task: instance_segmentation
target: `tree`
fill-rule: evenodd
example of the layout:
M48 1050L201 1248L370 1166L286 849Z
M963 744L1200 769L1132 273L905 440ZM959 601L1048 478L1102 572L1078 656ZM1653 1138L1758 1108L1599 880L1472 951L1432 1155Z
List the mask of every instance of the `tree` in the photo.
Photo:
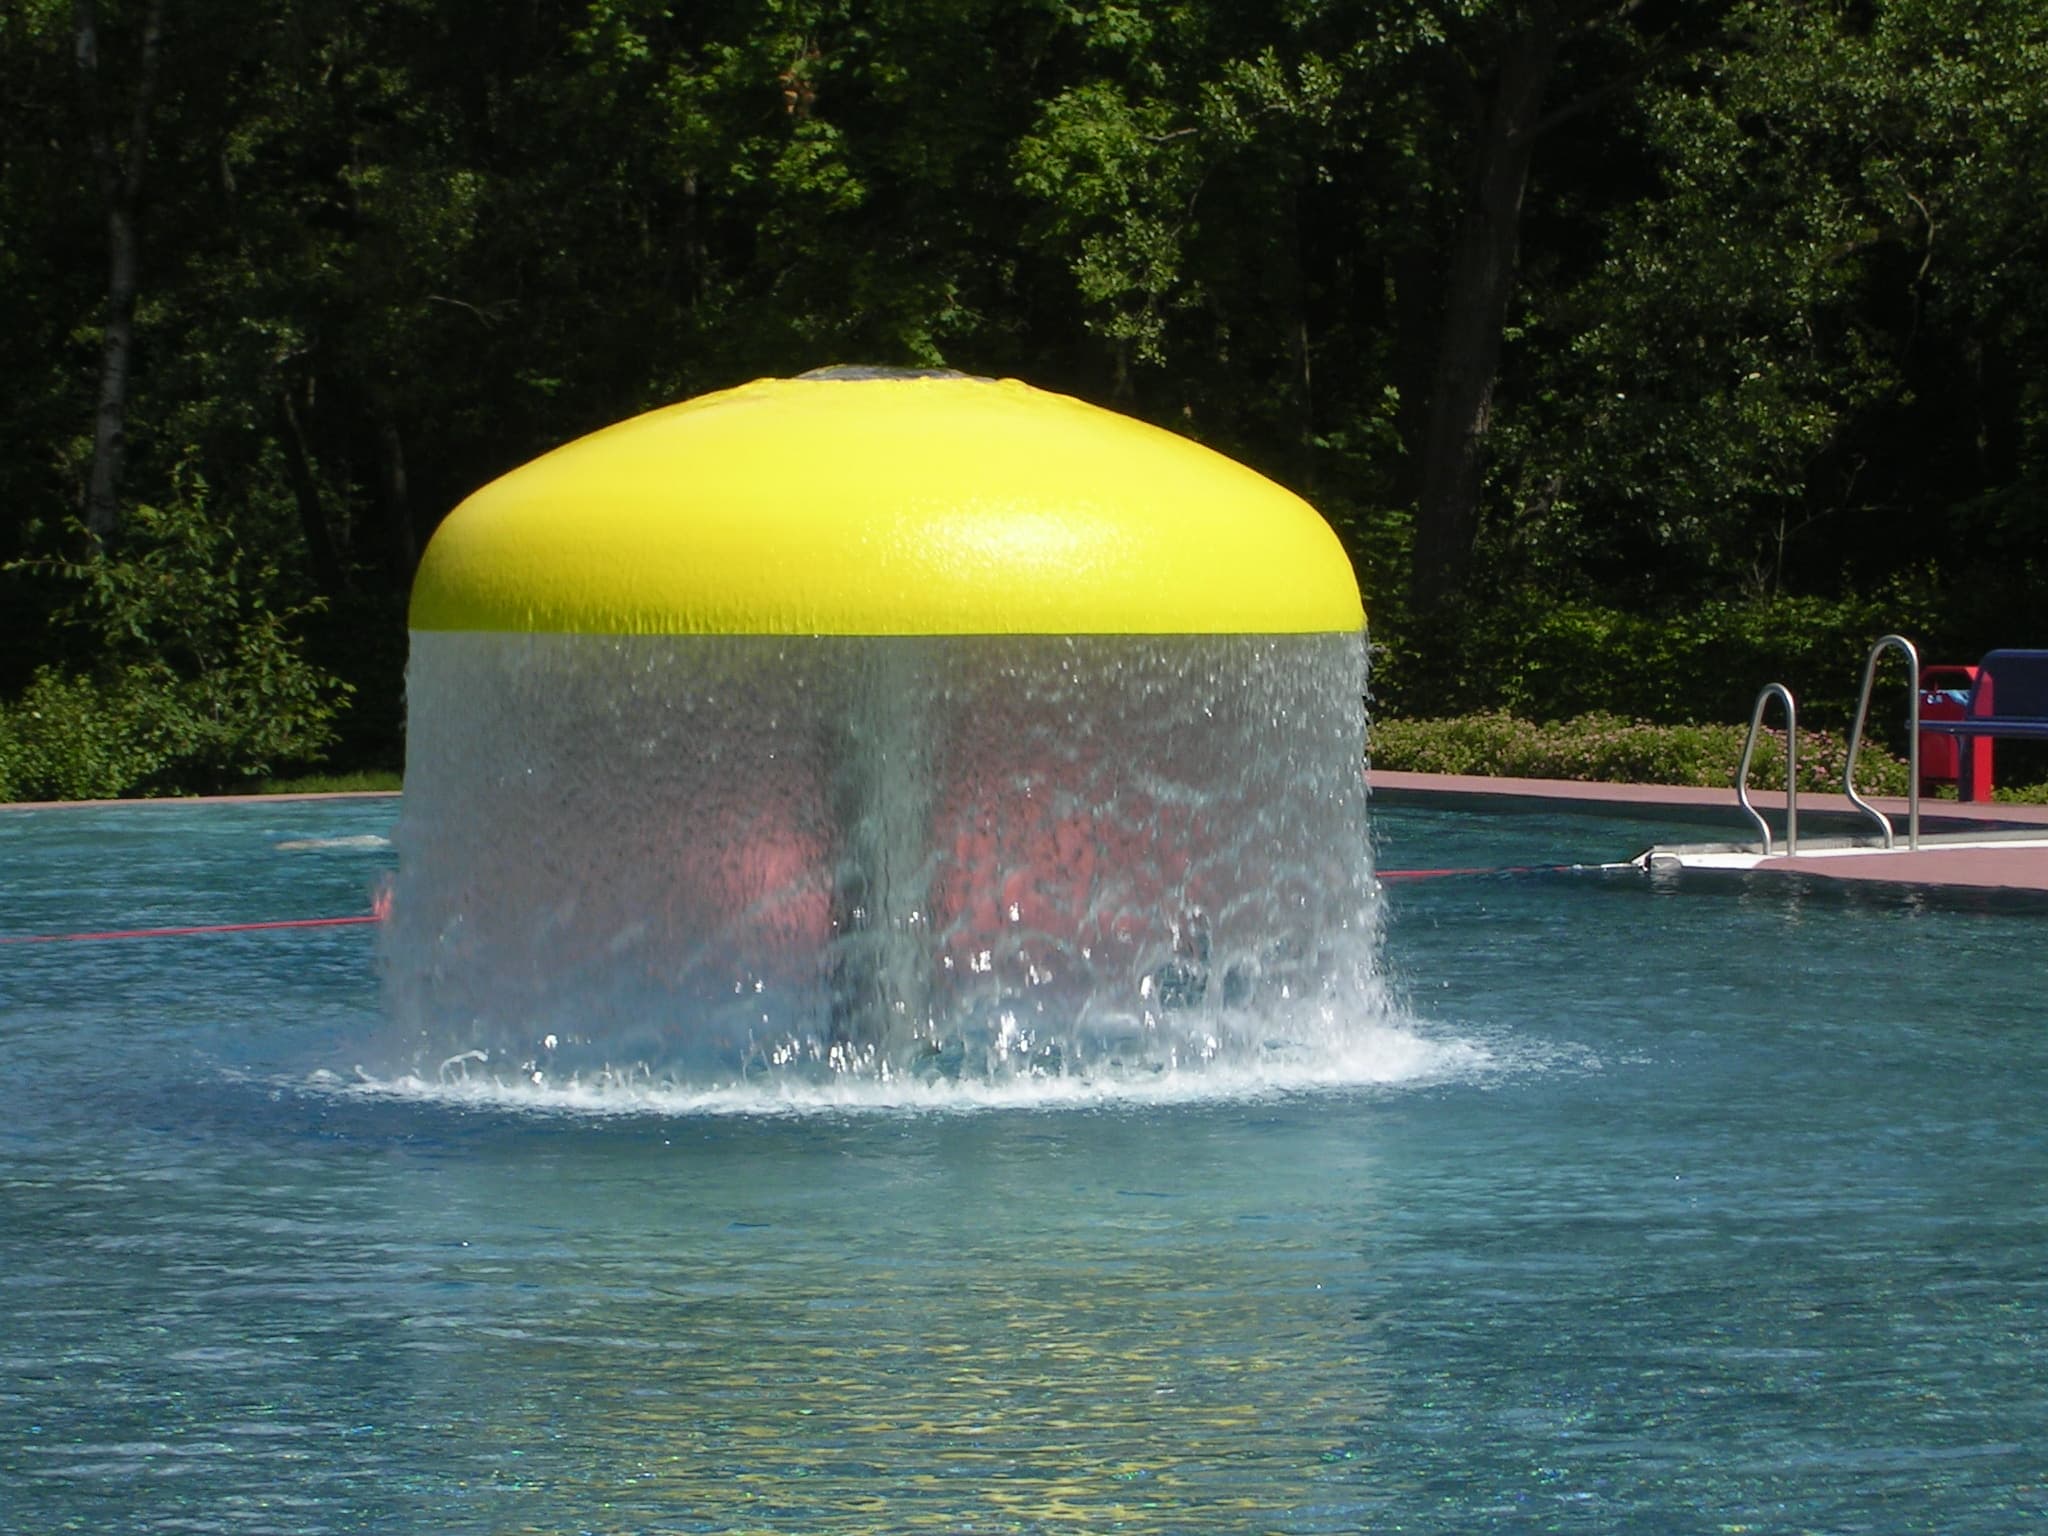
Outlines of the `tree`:
M1265 373L1295 408L1297 442L1370 445L1349 495L1414 506L1411 599L1428 609L1460 588L1477 532L1505 331L1517 285L1527 190L1540 138L1630 90L1666 36L1648 31L1639 0L1415 0L1367 8L1341 2L1267 9L1133 8L1098 18L1093 76L1052 99L1019 156L1021 183L1047 206L1041 236L1065 246L1080 294L1115 353L1119 396L1143 401L1129 374L1134 366L1200 374L1202 350L1227 325L1229 374ZM1361 363L1317 404L1319 356ZM1316 483L1314 451L1286 465L1300 484ZM1262 356L1258 336L1287 338L1288 345ZM1706 24L1693 14L1688 39Z
M1395 687L1415 639L1402 588L1448 633L1484 604L1517 614L1531 582L1651 617L1760 594L1815 595L1831 615L1869 612L1853 595L1910 590L1945 614L2040 604L2048 458L2048 278L2043 278L2043 24L2030 0L1161 0L577 1L506 8L480 0L283 0L259 13L213 0L23 0L0 11L0 386L15 450L0 459L0 695L19 691L45 663L84 678L104 637L49 622L66 597L49 561L83 562L69 529L123 560L124 508L175 506L195 473L211 487L198 514L278 581L271 610L298 613L312 662L361 684L346 752L396 753L407 582L434 520L479 484L565 439L642 409L765 374L859 360L1021 375L1193 433L1311 495L1354 550Z
M86 501L86 528L95 541L104 541L118 525L120 491L125 459L139 259L138 210L147 164L163 37L164 0L148 0L142 17L125 138L117 139L111 120L114 113L103 76L101 26L96 0L75 0L75 49L88 143L98 175L106 225L108 275L91 469Z
M1526 377L1530 403L1507 428L1503 500L1528 486L1502 525L1520 560L1561 560L1604 581L1626 577L1651 602L1691 601L1708 594L1879 586L1911 558L1955 569L1974 557L1951 510L1974 505L1974 537L2000 536L2028 502L2016 484L2039 479L2042 417L2018 381L2041 363L2048 284L2029 252L2048 234L2037 200L2014 194L2048 147L2048 28L2034 6L2009 0L1894 0L1881 6L1746 4L1730 12L1723 37L1644 89L1637 121L1655 181L1607 220L1604 260L1530 319L1533 348L1544 361Z

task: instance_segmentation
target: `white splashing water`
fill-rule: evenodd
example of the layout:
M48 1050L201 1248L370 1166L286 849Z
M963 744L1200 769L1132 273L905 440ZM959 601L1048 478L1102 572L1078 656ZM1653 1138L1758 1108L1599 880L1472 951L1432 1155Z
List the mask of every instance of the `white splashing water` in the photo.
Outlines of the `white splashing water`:
M1064 1101L1253 1092L1298 1085L1428 1079L1455 1068L1459 1053L1402 1029L1375 970L1380 908L1370 865L1362 771L1362 636L770 638L417 633L413 638L407 790L396 839L401 862L382 953L393 1029L369 1072L392 1090L461 1098L722 1104Z

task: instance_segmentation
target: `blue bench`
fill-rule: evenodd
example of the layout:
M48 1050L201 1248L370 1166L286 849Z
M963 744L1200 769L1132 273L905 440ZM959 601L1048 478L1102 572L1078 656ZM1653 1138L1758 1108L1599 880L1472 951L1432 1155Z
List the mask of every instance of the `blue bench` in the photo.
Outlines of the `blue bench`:
M1983 738L2048 739L2048 649L2006 649L1992 651L1983 657L1962 718L1921 720L1922 732L1955 737L1959 742ZM1960 751L1958 798L1967 802L1979 799L1974 752Z

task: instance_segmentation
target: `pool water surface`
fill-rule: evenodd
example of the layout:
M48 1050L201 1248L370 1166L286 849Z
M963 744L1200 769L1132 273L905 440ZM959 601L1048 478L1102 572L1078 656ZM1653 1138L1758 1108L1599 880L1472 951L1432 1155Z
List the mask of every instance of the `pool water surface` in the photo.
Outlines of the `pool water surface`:
M1674 890L1635 874L1555 873L1389 882L1384 947L1415 1069L1351 1088L1040 1105L709 1112L642 1102L568 1112L365 1084L353 1069L380 1022L373 936L368 926L0 947L0 1531L713 1531L2012 1531L2048 1520L2048 1162L2041 905L1729 882ZM395 801L12 812L0 817L0 937L359 914L390 864ZM1697 825L1374 805L1382 869L1598 863L1700 835Z

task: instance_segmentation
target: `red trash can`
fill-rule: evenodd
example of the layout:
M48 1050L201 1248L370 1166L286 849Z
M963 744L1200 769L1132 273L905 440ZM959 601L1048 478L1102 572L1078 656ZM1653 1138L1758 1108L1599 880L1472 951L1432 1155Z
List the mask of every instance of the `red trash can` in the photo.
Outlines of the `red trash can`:
M1920 740L1919 768L1922 794L1942 784L1960 784L1964 751L1971 754L1972 798L1989 799L1992 788L1993 741L1989 738L1966 739L1922 730ZM1920 716L1922 720L1959 720L1967 716L1971 691L1976 685L1979 669L1972 665L1935 665L1921 668Z

